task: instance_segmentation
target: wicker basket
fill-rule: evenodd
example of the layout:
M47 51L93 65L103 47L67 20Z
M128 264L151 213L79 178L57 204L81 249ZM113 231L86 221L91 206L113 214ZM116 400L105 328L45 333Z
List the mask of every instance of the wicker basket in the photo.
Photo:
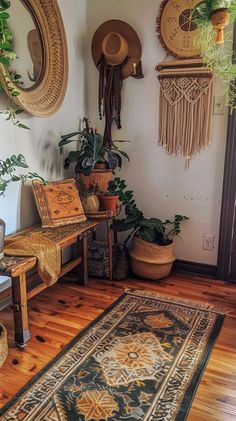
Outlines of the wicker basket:
M0 323L0 368L2 367L7 357L8 353L7 333L7 332L4 326ZM2 332L1 330L2 328Z
M89 176L85 176L83 173L79 173L79 178L80 176L85 187L87 189L89 188L91 184L97 184L100 191L102 192L106 192L107 190L109 181L112 179L113 173L112 175L112 170L106 169L95 169Z
M107 242L97 241L91 241L89 245L88 260L88 273L90 277L105 278L109 278L109 251ZM113 262L112 269L112 276L114 280L118 280L127 279L129 272L129 259L127 254L123 246L119 244L114 244L112 251L112 258Z
M173 262L175 261L174 246L173 242L167 246L160 246L143 240L136 236L134 236L132 247L129 253L131 260L131 267L133 272L139 277L146 279L155 280L163 278L169 275L172 268Z

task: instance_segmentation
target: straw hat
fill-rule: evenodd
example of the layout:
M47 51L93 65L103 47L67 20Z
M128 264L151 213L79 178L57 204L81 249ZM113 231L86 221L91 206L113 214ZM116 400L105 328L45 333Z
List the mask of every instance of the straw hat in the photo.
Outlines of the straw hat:
M128 76L132 75L140 62L142 53L142 49L140 41L137 34L133 28L125 22L120 20L110 20L103 23L96 31L93 37L91 46L93 59L96 67L103 53L107 63L113 66L124 63L122 70L123 78L127 78Z

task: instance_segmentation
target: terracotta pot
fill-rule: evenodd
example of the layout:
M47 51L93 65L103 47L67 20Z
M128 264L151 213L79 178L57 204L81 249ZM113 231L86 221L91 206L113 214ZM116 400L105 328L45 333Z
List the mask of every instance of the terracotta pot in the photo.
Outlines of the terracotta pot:
M216 32L216 35L215 40L216 44L223 44L224 42L224 28L229 24L230 18L230 14L228 10L226 9L218 9L213 12L213 13L211 17L211 22L213 27Z
M118 202L119 196L113 196L105 195L103 196L102 197L102 202L104 210L115 210L117 206Z
M131 260L131 266L132 270L137 276L141 278L153 280L157 280L168 276L172 268L173 263L176 258L174 252L174 244L172 243L166 246L161 246L153 243L147 242L135 236L132 243L132 247L129 253Z
M97 184L100 191L105 193L107 190L109 181L111 180L113 175L111 170L107 169L104 170L96 169L88 176L86 176L82 173L81 172L78 174L81 178L84 184L86 189L89 189L90 185L95 185Z
M86 197L87 198L82 199L82 204L85 212L96 212L98 211L100 206L100 202L98 196L95 194L91 194Z
M107 169L107 163L105 162L97 162L94 167L95 169L99 169L102 170Z
M8 353L8 347L7 336L7 332L4 326L0 323L1 328L3 329L1 333L0 334L0 368L2 367L7 357Z

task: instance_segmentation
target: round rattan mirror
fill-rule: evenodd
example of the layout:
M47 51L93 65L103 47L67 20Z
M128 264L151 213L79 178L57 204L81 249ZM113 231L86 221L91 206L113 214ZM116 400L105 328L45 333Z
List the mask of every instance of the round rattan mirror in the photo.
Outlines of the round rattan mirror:
M32 114L39 117L46 117L57 111L63 101L67 86L68 70L68 66L67 45L63 22L59 7L56 0L14 0L14 7L12 15L14 15L16 3L18 3L19 10L26 19L30 17L32 24L27 31L14 34L14 21L12 18L11 29L15 38L24 37L25 46L28 48L27 55L32 57L32 66L18 71L25 74L23 84L18 86L12 81L7 69L0 63L0 81L8 95L7 82L19 92L19 96L13 98L17 105ZM20 57L21 52L19 56L23 62L25 57ZM22 22L22 28L27 26ZM11 8L9 11L11 17ZM19 16L15 18L19 20Z

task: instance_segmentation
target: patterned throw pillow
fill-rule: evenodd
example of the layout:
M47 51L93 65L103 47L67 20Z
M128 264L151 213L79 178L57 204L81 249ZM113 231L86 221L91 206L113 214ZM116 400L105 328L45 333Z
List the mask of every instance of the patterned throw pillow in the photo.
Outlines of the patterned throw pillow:
M33 180L32 185L35 198L40 217L41 217L43 227L53 227L71 224L84 222L86 219L74 179L69 179L58 182L51 182L47 184L44 184L37 180Z

